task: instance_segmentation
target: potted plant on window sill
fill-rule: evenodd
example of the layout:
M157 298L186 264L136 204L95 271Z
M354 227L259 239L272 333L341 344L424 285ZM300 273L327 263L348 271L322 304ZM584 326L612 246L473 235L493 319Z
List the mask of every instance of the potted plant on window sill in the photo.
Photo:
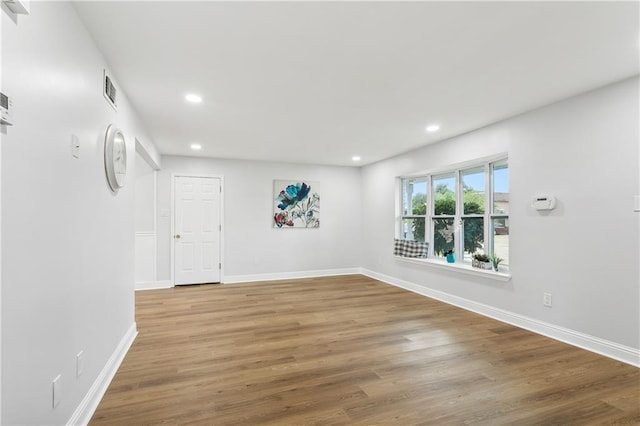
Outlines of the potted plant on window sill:
M490 257L483 253L477 253L473 255L472 262L472 266L478 268L486 270L488 270L492 269L492 265L490 259Z
M443 253L446 258L447 263L455 263L455 258L453 250L449 250Z
M504 259L501 258L495 255L489 257L492 267L493 271L498 272L499 272L499 265Z

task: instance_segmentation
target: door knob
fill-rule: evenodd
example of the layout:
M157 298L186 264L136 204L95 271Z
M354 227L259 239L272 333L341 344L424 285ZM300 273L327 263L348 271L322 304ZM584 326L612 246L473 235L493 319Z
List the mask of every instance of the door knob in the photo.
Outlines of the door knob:
M181 235L180 234L176 234L175 237L176 239L180 239L181 237Z

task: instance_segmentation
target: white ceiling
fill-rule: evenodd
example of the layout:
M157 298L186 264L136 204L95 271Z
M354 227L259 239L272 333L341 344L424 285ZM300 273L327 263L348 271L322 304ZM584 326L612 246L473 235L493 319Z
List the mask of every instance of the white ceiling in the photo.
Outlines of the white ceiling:
M638 2L191 2L106 2L75 2L76 9L105 56L118 87L124 92L140 115L160 153L167 154L341 165L353 165L351 157L357 154L367 164L495 122L508 117L639 73L640 34ZM205 100L199 105L183 101L187 92L198 92ZM424 127L432 123L441 124L441 131L427 135ZM204 147L198 154L188 147L196 141Z

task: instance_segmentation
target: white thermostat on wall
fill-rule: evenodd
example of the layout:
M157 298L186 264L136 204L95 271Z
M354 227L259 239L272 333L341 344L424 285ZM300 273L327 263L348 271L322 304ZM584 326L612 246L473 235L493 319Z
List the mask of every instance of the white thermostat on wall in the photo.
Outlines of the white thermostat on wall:
M550 210L554 209L556 202L555 197L546 195L540 195L533 198L532 205L533 208L539 211Z

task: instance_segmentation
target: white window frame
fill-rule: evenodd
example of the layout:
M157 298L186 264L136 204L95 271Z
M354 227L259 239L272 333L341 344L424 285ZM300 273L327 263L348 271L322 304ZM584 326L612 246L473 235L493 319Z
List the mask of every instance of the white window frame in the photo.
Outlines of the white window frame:
M464 218L483 218L483 240L487 249L486 253L493 253L493 239L491 237L489 226L492 222L489 213L492 209L492 180L490 175L493 162L487 162L477 166L457 170L458 180L458 192L457 203L460 203L460 213L459 217L461 221L459 224L460 230L460 239L461 244L459 252L460 261L464 261L464 245L463 241L464 223ZM484 206L484 214L464 214L464 183L462 178L466 171L480 171L481 169L484 174L485 187Z
M493 168L494 164L508 163L508 154L502 153L494 156L486 157L471 161L400 177L398 181L399 196L397 197L396 234L397 238L402 238L403 224L404 219L425 218L425 241L429 243L428 259L401 259L409 262L435 265L441 267L457 270L475 275L487 276L507 282L511 277L510 273L506 270L499 272L489 271L471 267L471 262L464 259L463 224L461 220L465 217L482 217L484 237L485 252L489 254L494 252L494 242L492 235L494 219L504 218L509 220L509 213L493 213L494 193ZM462 176L465 172L473 170L483 170L485 182L485 205L483 214L464 214L464 196ZM434 252L434 220L440 218L453 218L456 225L454 233L454 251L457 263L450 264L445 262L443 257L435 257ZM456 195L455 193L456 206L454 215L435 215L433 181L444 176L455 176ZM427 188L426 201L427 205L425 216L417 215L404 215L404 181L418 179L425 179Z
M426 204L427 202L426 208L425 215L416 215L411 212L411 214L404 214L404 182L407 180L418 180L422 178L421 176L414 177L400 178L399 184L400 186L399 191L400 195L399 200L399 219L396 234L400 239L405 239L403 233L404 228L403 226L404 220L411 219L411 220L420 219L425 219L425 230L424 241L428 241L428 232L427 234L428 226L427 219L429 212L429 208L428 199L427 197ZM427 186L427 196L428 198L429 190L428 186L429 182L427 179L425 182ZM412 197L409 198L412 200Z

